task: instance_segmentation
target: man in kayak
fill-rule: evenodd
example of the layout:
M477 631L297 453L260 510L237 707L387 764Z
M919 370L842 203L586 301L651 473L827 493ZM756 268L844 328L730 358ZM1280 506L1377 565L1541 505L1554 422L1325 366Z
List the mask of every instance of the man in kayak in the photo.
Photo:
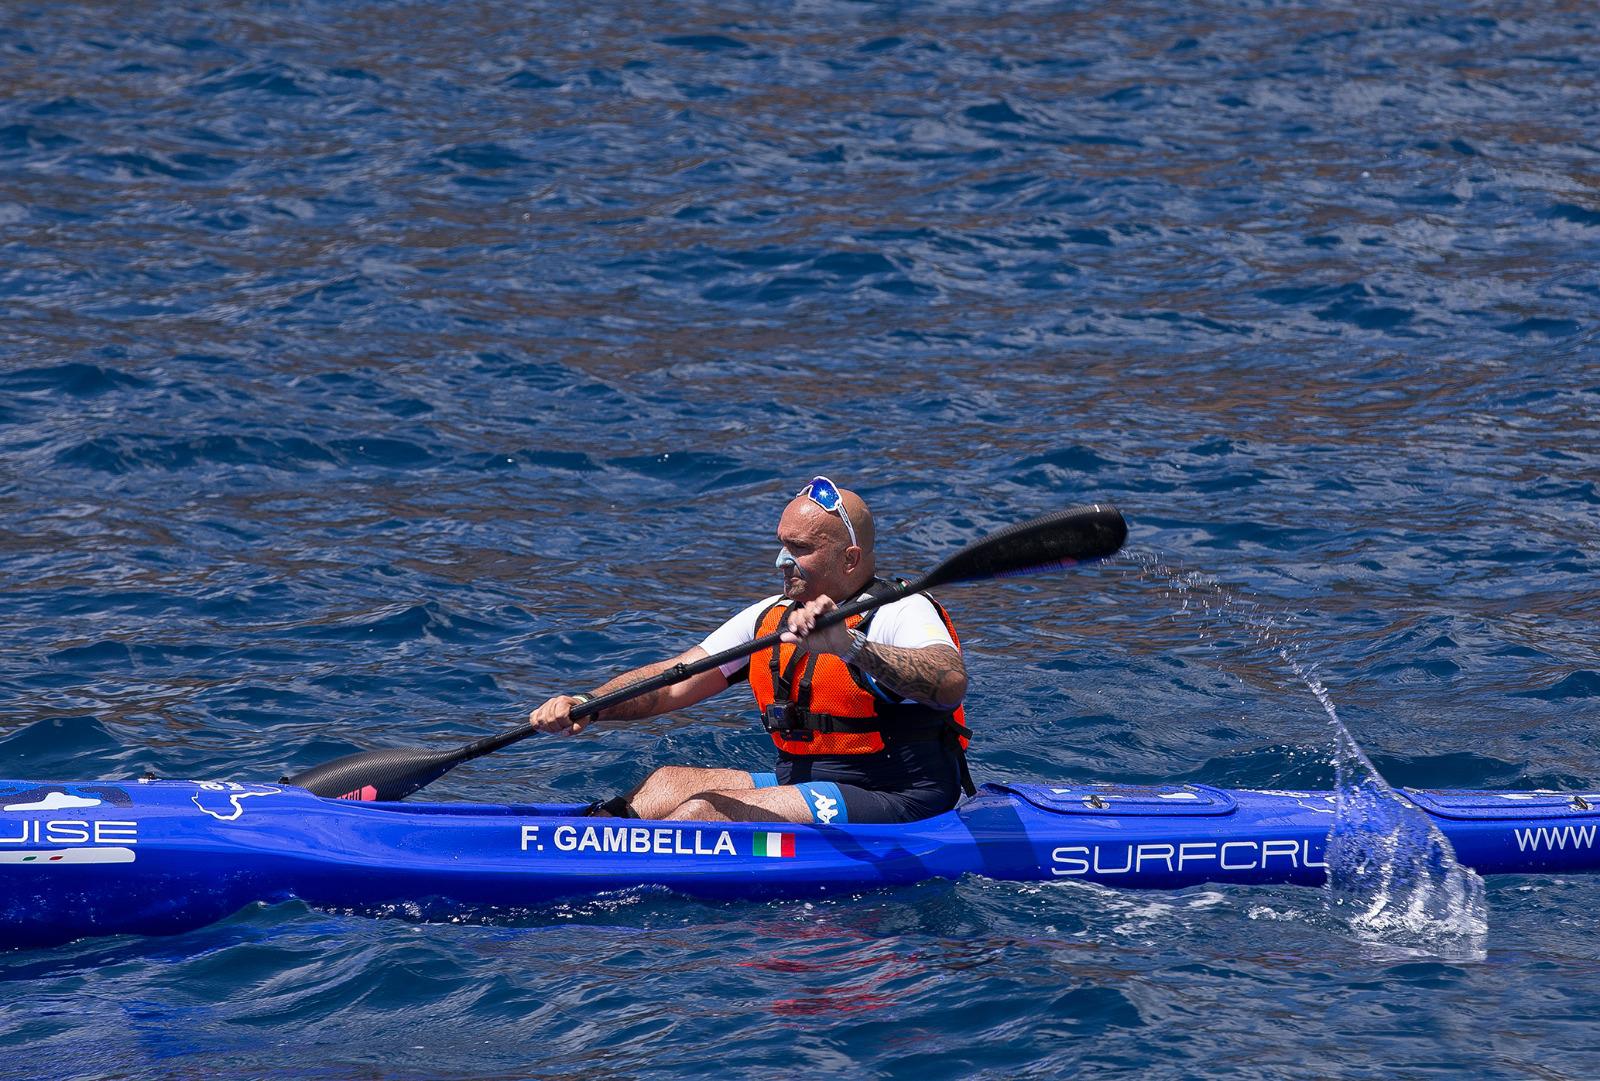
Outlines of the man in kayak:
M783 592L750 605L682 655L625 673L584 696L555 696L530 713L530 725L543 732L577 734L590 720L570 718L570 710L592 698L741 645L786 626L782 644L615 705L593 720L626 721L684 709L745 680L777 749L776 772L753 774L739 769L668 766L659 768L631 793L594 805L589 813L660 820L717 820L841 824L847 822L904 822L948 811L971 786L963 755L968 736L961 707L968 680L953 627L943 609L926 594L915 594L811 634L816 618L887 583L875 577L874 524L870 511L857 495L818 476L787 504L778 525Z

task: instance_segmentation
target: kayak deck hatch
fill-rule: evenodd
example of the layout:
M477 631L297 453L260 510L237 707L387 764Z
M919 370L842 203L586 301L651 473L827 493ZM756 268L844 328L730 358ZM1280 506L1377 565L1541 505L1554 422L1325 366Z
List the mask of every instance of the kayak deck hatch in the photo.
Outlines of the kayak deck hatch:
M1072 783L1059 785L1014 784L985 784L984 791L1012 794L1041 810L1060 815L1089 815L1099 817L1190 817L1230 815L1237 810L1237 801L1225 791L1203 785L1126 785L1099 783Z
M1600 816L1600 793L1569 793L1538 791L1509 791L1465 790L1443 791L1402 789L1403 794L1419 807L1438 817L1467 821L1541 820Z

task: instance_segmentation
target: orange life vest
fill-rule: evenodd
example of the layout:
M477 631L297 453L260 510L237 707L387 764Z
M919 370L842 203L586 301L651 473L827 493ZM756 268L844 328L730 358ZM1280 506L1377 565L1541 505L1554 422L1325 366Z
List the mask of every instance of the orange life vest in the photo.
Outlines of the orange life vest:
M764 724L780 752L802 756L870 754L884 750L888 740L949 740L963 759L962 772L965 781L964 751L972 735L964 723L964 708L946 711L917 703L903 703L873 689L870 679L835 654L799 654L793 645L783 643L751 655L748 679ZM757 620L756 636L764 636L782 628L789 609L788 602L780 600L766 609ZM960 643L947 612L929 597L958 649ZM847 618L845 626L864 633L873 613ZM874 580L864 595L889 585L881 580Z

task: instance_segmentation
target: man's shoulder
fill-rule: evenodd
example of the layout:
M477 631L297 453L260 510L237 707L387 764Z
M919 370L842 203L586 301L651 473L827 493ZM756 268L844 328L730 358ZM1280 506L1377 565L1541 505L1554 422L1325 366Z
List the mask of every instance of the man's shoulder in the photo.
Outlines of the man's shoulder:
M914 592L882 606L883 611L893 610L898 612L913 613L933 613L940 607L930 594L923 592Z
M759 620L763 613L776 604L786 603L786 598L781 594L774 594L748 605L729 618L728 623L748 623L753 627Z
M939 608L928 595L921 593L914 593L883 606L873 615L868 634L870 639L887 644L915 648L931 645L956 644Z
M713 655L749 642L756 637L757 627L762 613L775 602L782 600L782 595L773 595L746 607L728 618L701 641L700 646L707 654Z

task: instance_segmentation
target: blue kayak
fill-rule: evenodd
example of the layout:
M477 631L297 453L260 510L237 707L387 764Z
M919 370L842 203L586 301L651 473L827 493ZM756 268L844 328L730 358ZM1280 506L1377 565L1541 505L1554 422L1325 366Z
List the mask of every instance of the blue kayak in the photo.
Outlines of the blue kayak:
M68 783L0 781L0 948L46 946L89 935L175 933L214 921L250 904L292 900L343 911L399 911L420 919L503 914L557 900L649 887L702 898L743 899L848 892L971 874L1016 881L1088 881L1117 887L1180 888L1205 882L1322 884L1336 808L1333 793L1229 790L1202 785L1028 784L990 785L949 813L911 824L836 826L659 822L579 817L576 804L364 803L325 799L286 784L162 781ZM1483 874L1600 871L1600 793L1402 791L1451 842L1460 862ZM1394 822L1363 816L1361 830L1399 829L1400 805L1392 799Z

